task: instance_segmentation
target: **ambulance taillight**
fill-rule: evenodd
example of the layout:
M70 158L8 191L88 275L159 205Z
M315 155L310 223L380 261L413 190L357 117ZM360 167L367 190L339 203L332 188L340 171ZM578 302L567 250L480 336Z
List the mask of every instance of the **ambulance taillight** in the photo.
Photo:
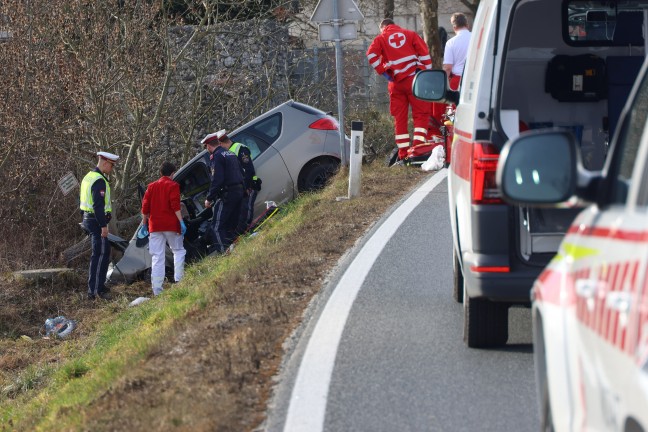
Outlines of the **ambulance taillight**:
M496 183L496 172L499 155L499 151L492 143L481 143L477 142L472 144L472 204L504 204L500 196Z

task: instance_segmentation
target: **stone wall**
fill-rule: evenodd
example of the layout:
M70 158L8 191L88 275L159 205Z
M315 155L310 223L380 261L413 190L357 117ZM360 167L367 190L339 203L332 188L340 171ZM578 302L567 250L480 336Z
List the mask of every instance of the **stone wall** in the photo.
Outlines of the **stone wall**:
M175 116L180 119L187 117L185 126L180 120L178 127L194 129L194 139L198 139L206 133L222 127L232 129L279 104L291 99L309 104L323 110L338 113L337 98L335 52L333 42L318 42L317 27L305 21L300 29L295 23L283 24L270 20L254 21L220 24L209 33L202 34L198 41L192 45L184 60L176 66L174 83L170 93L175 99ZM378 24L382 19L382 1L361 1L359 7L365 17L358 34L358 40L343 43L345 111L369 108L385 112L388 108L387 82L370 68L364 54L378 30ZM420 32L422 28L418 2L413 0L398 0L396 9L398 13L395 19L396 23ZM180 50L193 32L193 27L177 27L171 33L176 50ZM449 16L458 10L459 2L441 2L439 22L449 28ZM195 103L199 104L198 111L205 114L197 125L190 125L190 113L196 113ZM196 103L196 94L201 97Z

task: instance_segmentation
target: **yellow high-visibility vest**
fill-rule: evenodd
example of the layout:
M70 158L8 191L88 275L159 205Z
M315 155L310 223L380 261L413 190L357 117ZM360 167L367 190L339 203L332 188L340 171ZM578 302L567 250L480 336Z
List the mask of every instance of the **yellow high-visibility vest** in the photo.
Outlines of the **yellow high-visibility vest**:
M88 212L94 212L93 205L94 204L91 189L93 184L100 179L104 179L106 184L106 190L104 198L104 211L107 213L112 211L110 195L111 197L110 185L103 175L96 171L91 171L83 178L80 189L80 210Z

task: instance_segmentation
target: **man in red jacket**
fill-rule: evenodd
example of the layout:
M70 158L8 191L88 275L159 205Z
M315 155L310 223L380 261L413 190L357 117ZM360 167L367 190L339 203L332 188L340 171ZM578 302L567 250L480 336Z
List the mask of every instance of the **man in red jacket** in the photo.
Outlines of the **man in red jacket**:
M171 179L176 170L174 165L169 162L164 162L160 169L161 178L149 184L145 193L142 204L142 229L149 232L149 251L152 257L151 283L154 295L160 294L163 290L162 286L165 275L165 251L167 243L174 254L174 281L178 282L182 279L184 272L184 265L186 252L183 246L183 238L186 228L181 213L179 184Z
M410 137L408 127L409 106L411 105L414 125L413 145L422 144L426 142L427 129L431 107L429 102L425 102L415 98L412 93L412 82L417 71L425 69L431 69L431 59L427 45L416 32L399 27L390 19L384 19L380 25L381 32L371 43L366 54L369 62L379 75L383 75L389 82L388 89L390 96L390 113L394 117L395 131L395 141L398 148L398 158L403 159L407 154L407 150L410 145Z

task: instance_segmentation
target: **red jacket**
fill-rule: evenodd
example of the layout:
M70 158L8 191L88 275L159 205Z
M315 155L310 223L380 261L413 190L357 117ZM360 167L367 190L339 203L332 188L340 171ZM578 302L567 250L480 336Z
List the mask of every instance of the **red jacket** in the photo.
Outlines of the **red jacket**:
M386 72L397 82L415 73L416 69L431 69L431 59L427 45L424 41L416 32L402 28L394 24L387 26L382 33L377 36L370 45L366 54L369 62L379 75L381 75Z
M156 181L149 184L145 193L142 204L142 214L149 215L149 221L148 226L149 232L155 232L168 231L180 233L180 223L175 213L180 210L180 185L168 177L163 176Z

